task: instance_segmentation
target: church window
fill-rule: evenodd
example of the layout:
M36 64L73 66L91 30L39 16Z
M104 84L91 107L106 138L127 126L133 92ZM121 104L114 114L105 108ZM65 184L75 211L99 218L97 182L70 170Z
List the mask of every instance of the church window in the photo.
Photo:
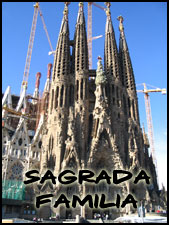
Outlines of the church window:
M112 83L112 95L114 95L114 85Z
M135 120L135 109L134 104L134 100L132 100L132 104L133 116Z
M116 97L119 98L119 90L117 85L116 90Z
M123 94L123 104L124 110L124 114L127 115L126 102L126 100Z
M16 149L15 154L17 157L18 153L18 149Z
M106 97L108 97L108 85L105 86Z
M33 153L33 159L35 156L35 150Z
M24 150L24 156L26 156L26 150Z
M40 149L42 145L42 141L39 141L38 145L39 147Z
M113 105L115 105L115 98L113 96Z
M20 156L22 156L23 152L22 148L20 151Z
M22 175L19 175L18 180L22 180Z
M39 152L36 152L36 158L38 158Z
M56 91L55 104L55 110L58 106L58 97L59 93L59 89L58 85Z
M22 138L19 138L18 143L20 147L22 144Z
M14 175L18 175L22 173L23 169L23 166L18 162L16 163L12 166L12 172Z
M77 168L76 162L74 157L70 159L68 165L69 168Z
M3 154L5 154L6 150L4 146L3 150Z
M93 121L93 116L94 115L90 114L89 119L89 132L88 139L89 137L88 142L91 140L92 133Z
M80 98L83 99L83 78L81 81L81 85Z
M71 101L72 103L71 98L71 86L70 84L69 91L69 106L71 106Z
M77 100L78 100L78 96L79 88L79 80L77 80L77 81L76 94L77 94L76 99Z
M85 98L87 98L87 77L85 80Z
M72 106L74 101L74 86L72 85L70 85L70 92L69 99L70 97L69 102L70 106Z
M64 90L64 86L63 84L61 88L60 99L60 107L62 107L63 103L63 96Z
M72 99L71 105L73 105L74 99L74 86L72 84L72 96L71 101Z
M67 105L67 97L68 87L66 85L65 92L65 103L64 104L66 108Z
M129 113L129 117L131 117L130 106L130 99L128 97L128 105Z

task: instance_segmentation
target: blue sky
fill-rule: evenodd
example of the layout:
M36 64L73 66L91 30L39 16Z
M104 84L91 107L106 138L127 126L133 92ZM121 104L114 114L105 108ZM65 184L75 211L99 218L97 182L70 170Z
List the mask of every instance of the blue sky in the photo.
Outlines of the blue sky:
M111 15L116 37L117 45L119 44L119 34L117 17L121 14L124 18L124 29L128 45L134 71L136 84L144 83L149 84L155 87L163 88L167 88L167 2L112 2L111 9ZM22 81L26 58L34 10L33 6L33 2L2 2L2 90L3 93L9 84L13 94L19 95ZM151 93L150 98L153 122L156 156L158 165L159 179L159 183L163 182L167 187L167 96L160 93ZM53 64L53 56L48 55L50 49L40 16L38 14L38 18L32 55L28 83L27 93L33 94L35 83L35 76L38 71L42 73L40 86L40 90L43 90L46 79L48 62ZM64 2L41 2L40 5L53 48L56 48L58 36L63 15ZM98 54L104 59L104 40L106 16L104 11L97 7L93 6L93 31L92 29L93 36L103 35L103 37L93 41L93 68L96 68ZM78 2L72 2L69 6L69 17L70 39L73 39L78 9ZM143 93L138 93L140 119L141 127L143 122L147 132L147 127L144 98ZM87 27L87 3L84 3L84 8L86 19L86 29ZM101 6L105 7L104 2L98 2ZM137 89L143 89L143 86L137 86Z

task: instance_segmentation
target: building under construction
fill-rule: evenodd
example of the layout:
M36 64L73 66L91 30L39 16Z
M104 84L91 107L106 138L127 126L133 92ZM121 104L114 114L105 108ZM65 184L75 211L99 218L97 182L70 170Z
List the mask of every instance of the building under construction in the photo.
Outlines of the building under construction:
M3 107L2 114L2 168L3 190L3 215L9 216L14 215L26 218L39 217L48 218L57 214L62 218L74 218L78 213L87 218L93 218L94 213L107 213L111 219L137 210L130 206L116 209L112 208L105 211L97 209L89 209L88 207L66 208L62 206L54 209L51 204L47 204L38 211L33 203L36 196L48 192L56 195L64 191L69 196L75 193L82 197L86 193L105 193L110 201L116 193L126 194L130 193L134 195L138 201L143 201L148 211L161 204L155 167L153 162L152 155L148 153L149 142L144 130L140 125L137 94L136 89L133 69L124 31L122 16L118 16L120 36L119 47L117 47L110 11L110 3L106 4L105 38L104 55L104 65L102 65L102 58L98 57L97 71L89 68L88 45L85 18L83 10L83 3L80 2L74 34L74 40L69 39L68 3L65 3L64 11L53 64L48 64L46 81L42 96L39 96L39 86L41 74L37 72L35 90L32 96L26 94L26 82L22 84L22 89L20 97L12 95L9 86L3 96L2 103ZM134 187L131 182L116 186L107 186L104 182L96 186L77 185L66 187L52 185L48 183L39 186L35 184L28 187L24 186L25 173L31 169L38 169L42 174L48 169L52 170L55 176L67 168L70 168L76 172L81 169L90 168L94 171L104 170L109 171L120 169L130 171L136 174L143 168L151 176L150 185L142 183ZM72 46L72 54L70 50Z

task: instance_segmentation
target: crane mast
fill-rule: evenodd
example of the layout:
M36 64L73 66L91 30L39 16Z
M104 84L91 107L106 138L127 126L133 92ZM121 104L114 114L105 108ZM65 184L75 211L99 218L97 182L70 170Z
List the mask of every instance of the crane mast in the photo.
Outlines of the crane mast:
M29 72L31 59L33 46L35 34L37 21L38 13L39 11L40 16L42 21L43 27L45 31L51 51L53 51L52 45L50 40L46 25L45 24L45 23L42 12L41 13L39 2L36 2L35 6L34 4L34 12L32 24L30 36L28 47L27 55L26 60L24 72L20 95L21 97L24 87L26 90L28 83Z
M92 40L94 40L102 37L104 35L95 36L97 37L92 37L92 5L93 5L105 11L106 11L106 8L103 7L99 5L94 2L88 2L88 15L87 30L88 46L89 63L89 69L92 69Z
M34 6L34 12L32 24L30 37L29 42L27 54L25 66L23 78L23 81L22 82L20 95L21 95L24 87L27 88L28 79L29 75L29 71L31 59L32 52L34 40L36 27L37 21L38 12L39 6L39 2L37 2Z
M156 92L161 92L162 94L166 94L166 89L162 89L158 88L154 89L147 89L146 85L147 84L143 83L144 89L142 90L137 90L137 92L141 92L144 93L145 102L146 114L148 130L149 141L150 143L150 147L152 158L156 169L157 179L158 182L158 174L157 161L155 152L154 141L153 126L151 110L150 100L149 93Z

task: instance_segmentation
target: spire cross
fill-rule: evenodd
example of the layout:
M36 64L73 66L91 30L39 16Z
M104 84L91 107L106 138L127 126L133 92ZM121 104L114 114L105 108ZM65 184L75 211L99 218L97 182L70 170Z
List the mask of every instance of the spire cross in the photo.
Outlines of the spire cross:
M124 30L123 23L124 20L122 16L118 16L117 20L121 21L120 22L119 26L119 30L122 31Z

